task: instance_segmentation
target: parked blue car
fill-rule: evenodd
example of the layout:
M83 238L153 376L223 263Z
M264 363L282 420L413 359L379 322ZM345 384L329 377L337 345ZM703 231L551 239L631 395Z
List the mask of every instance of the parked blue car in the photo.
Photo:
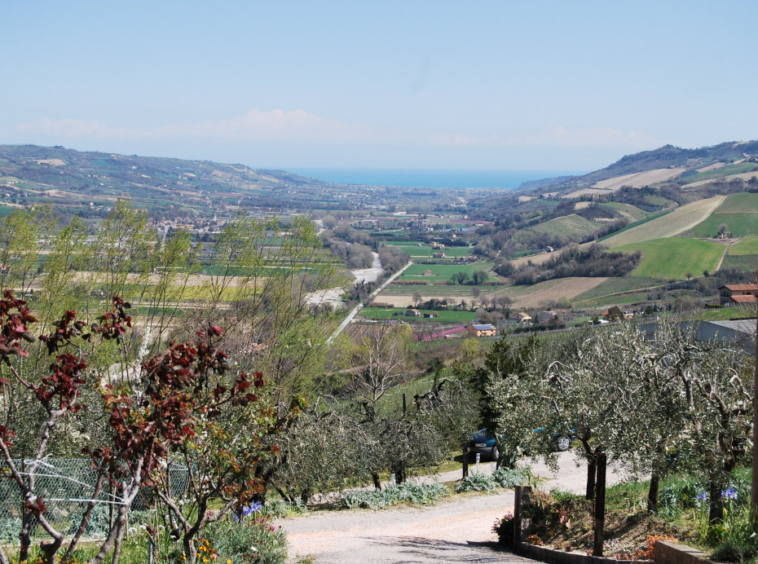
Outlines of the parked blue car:
M475 432L469 442L469 452L481 454L483 458L485 457L493 461L499 460L499 453L494 436L484 429ZM570 447L572 439L570 436L557 434L555 437L555 450L560 452L567 451ZM535 429L535 432L540 432L544 429Z

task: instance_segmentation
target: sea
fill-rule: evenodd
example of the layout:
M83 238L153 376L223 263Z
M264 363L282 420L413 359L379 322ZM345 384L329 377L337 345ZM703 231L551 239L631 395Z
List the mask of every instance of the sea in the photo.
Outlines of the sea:
M524 182L583 173L575 171L524 171L502 170L451 170L429 169L381 169L359 168L287 168L291 172L303 176L315 178L334 183L349 184L433 188L502 188L517 189Z

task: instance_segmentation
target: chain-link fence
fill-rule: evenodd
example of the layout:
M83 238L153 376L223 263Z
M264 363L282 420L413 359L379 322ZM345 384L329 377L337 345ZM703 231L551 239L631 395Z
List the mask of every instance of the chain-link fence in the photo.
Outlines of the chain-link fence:
M34 468L34 461L18 459L13 463L26 480L33 472L37 496L43 497L47 510L44 516L58 531L66 535L73 535L80 525L82 515L95 494L97 475L90 459L43 459ZM0 542L17 542L22 522L22 495L5 462L0 460ZM118 507L123 504L110 482L106 482L96 499L97 504L94 508L85 531L85 537L96 538L105 536ZM130 506L130 514L138 520L144 520L147 512L154 510L155 502L152 488L143 487ZM180 498L188 485L189 475L187 467L179 464L172 464L169 468L169 476L172 495ZM32 526L32 535L46 536L45 532L35 521Z

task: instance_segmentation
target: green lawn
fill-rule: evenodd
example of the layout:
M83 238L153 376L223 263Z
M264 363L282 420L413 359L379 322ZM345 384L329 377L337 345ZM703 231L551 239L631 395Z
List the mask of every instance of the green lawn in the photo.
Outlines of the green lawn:
M424 313L433 313L438 316L431 319L417 318L415 317L395 316L394 313L404 313L406 309L400 308L366 307L360 310L360 317L375 319L401 319L411 322L415 322L420 320L447 323L467 323L476 320L476 313L467 311L428 310L420 309L422 317Z
M725 246L717 243L683 238L667 238L653 240L617 247L612 250L632 253L640 249L643 255L640 265L633 271L632 276L637 277L642 277L672 279L685 279L689 273L693 276L701 276L705 270L714 272L721 257L726 250Z
M730 247L728 251L728 255L733 256L758 255L758 237L749 237L737 242Z
M431 283L440 280L449 280L452 274L463 271L470 275L476 271L482 270L489 272L495 263L490 262L476 262L463 265L433 264L435 265L413 264L399 277L399 280L422 280ZM425 270L431 270L432 276L424 276Z

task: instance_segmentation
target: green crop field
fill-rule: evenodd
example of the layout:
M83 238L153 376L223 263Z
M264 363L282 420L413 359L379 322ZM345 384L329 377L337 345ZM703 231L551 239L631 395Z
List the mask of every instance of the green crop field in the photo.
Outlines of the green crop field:
M467 323L476 320L476 313L468 311L426 310L419 310L422 314L429 313L433 313L438 316L431 319L425 319L422 317L406 317L402 314L407 310L402 308L364 307L360 312L360 317L375 319L399 319L414 323L420 321L426 322L430 321L444 323ZM401 315L394 315L397 313Z
M470 277L473 272L481 270L489 272L495 263L489 262L476 262L462 265L442 265L436 264L432 265L416 264L411 265L399 278L399 280L422 280L431 283L440 280L448 281L454 273L461 272L466 272ZM431 270L432 276L424 276L425 270ZM492 273L489 278L492 278Z
M693 228L693 233L699 237L714 237L718 232L721 225L726 225L726 231L730 232L736 237L745 237L751 235L758 235L758 213L720 213L716 212L699 224Z
M758 237L748 237L737 242L729 247L728 255L733 256L758 255Z
M585 302L599 303L604 298L608 298L619 297L618 294L630 292L641 289L654 288L660 286L664 283L663 279L640 277L626 277L622 278L610 278L592 289L572 299L573 304L583 307L587 305Z
M721 270L738 269L747 272L754 272L758 266L758 256L754 255L734 255L728 254L724 259L721 266Z
M632 253L640 249L643 255L639 266L633 271L632 276L639 277L674 279L685 279L689 273L693 276L701 276L704 271L714 272L720 260L726 249L724 245L712 242L681 238L666 238L631 244L617 247L612 250Z
M628 217L632 218L631 220L636 222L644 219L648 217L652 214L641 209L633 205L625 203L609 202L601 205L611 208L622 213Z
M405 253L414 258L432 258L433 253L440 252L445 253L446 258L465 257L472 254L473 248L465 247L447 247L444 249L434 249L428 245L420 246L414 242L387 242L386 245L399 248Z
M755 163L738 163L740 164L729 165L716 169L686 177L682 182L688 184L705 180L713 180L731 175L743 173L752 171L758 168Z
M736 193L728 196L722 204L716 209L715 213L758 213L758 193Z
M589 235L598 229L599 225L580 216L575 214L565 216L549 220L532 228L533 231L554 235L562 235L571 238L581 237Z
M612 248L630 245L653 240L672 237L695 227L707 219L724 200L725 196L717 196L710 198L696 201L679 207L663 216L659 216L649 220L644 220L619 232L604 240L604 245Z

